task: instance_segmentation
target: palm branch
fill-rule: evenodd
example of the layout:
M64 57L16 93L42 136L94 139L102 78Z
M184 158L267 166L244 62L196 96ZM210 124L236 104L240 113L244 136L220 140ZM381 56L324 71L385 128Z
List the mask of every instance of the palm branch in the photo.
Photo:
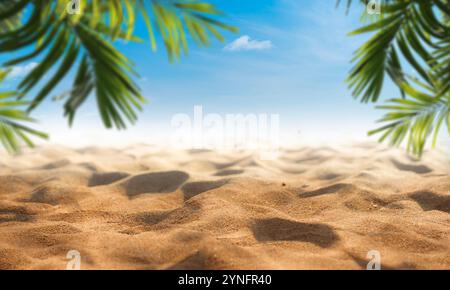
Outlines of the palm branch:
M356 51L353 61L355 65L349 74L348 82L355 98L359 98L363 102L378 102L387 74L399 88L403 97L392 100L389 105L379 107L391 111L380 121L387 122L394 122L373 131L369 134L382 133L381 142L391 137L391 144L399 146L407 139L407 149L417 156L421 156L427 141L434 131L433 141L434 145L441 125L449 119L450 115L448 108L450 81L450 0L432 0L428 1L416 0L386 0L381 2L381 15L370 23L354 31L350 35L373 33L372 37ZM414 77L407 76L403 67L407 64L418 75ZM347 5L351 6L352 1L348 0ZM366 4L368 1L357 1Z
M126 127L126 119L133 124L137 119L136 111L140 111L145 100L135 81L137 75L132 62L112 45L117 40L134 41L138 40L133 34L138 15L142 16L148 29L152 49L157 49L156 31L162 36L170 60L178 59L182 51L187 52L187 33L200 45L209 45L211 35L223 41L220 29L235 31L235 28L225 24L216 18L222 14L213 5L202 2L186 0L92 0L80 1L80 13L70 14L67 0L8 0L9 5L5 5L0 12L0 21L17 17L28 8L30 13L26 21L14 27L10 26L4 31L0 31L0 53L7 53L19 51L25 48L34 48L31 52L6 62L4 66L12 66L38 58L44 59L23 80L18 87L19 95L26 96L42 81L45 75L54 73L33 98L28 108L29 112L41 104L64 78L74 66L78 68L72 88L65 96L64 111L71 125L76 112L91 94L95 93L98 109L104 124L108 128L114 127L121 129Z
M15 13L11 15L6 15L0 19L0 33L4 33L5 32L13 29L17 27L20 23L20 15L19 13ZM4 14L5 12L10 10L14 5L17 5L18 1L19 0L4 0L0 2L0 14Z
M427 92L418 91L413 87L405 82L400 86L409 98L398 98L389 100L387 105L378 106L378 108L390 111L379 121L389 123L377 129L369 132L370 135L381 133L380 141L383 141L390 136L390 144L394 146L400 146L405 138L407 141L407 150L416 156L421 157L428 139L432 135L432 147L436 145L438 135L443 125L447 126L449 136L450 134L450 93L442 95L440 89L421 84L423 88L427 87ZM420 82L417 80L412 78L412 82Z
M27 115L26 111L17 109L28 105L28 103L24 101L19 101L15 98L17 97L15 92L0 92L0 142L7 151L11 153L19 152L22 144L23 143L33 148L33 143L30 137L33 136L43 138L49 138L46 134L33 129L23 124L23 122L33 122L34 120ZM0 71L0 84L7 75L8 71Z

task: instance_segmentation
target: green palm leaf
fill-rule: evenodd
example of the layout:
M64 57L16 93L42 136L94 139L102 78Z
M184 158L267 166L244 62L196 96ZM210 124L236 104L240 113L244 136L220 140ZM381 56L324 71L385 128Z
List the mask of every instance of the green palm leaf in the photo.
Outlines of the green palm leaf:
M440 92L439 88L427 94L420 92L407 83L402 83L402 89L407 93L408 99L395 99L388 101L388 105L379 106L378 108L390 111L379 121L389 123L378 129L369 132L370 135L381 134L380 142L390 138L390 144L394 146L400 146L406 138L407 141L407 150L414 155L419 157L423 154L428 138L432 137L432 147L436 145L438 135L443 124L446 124L450 135L450 94L448 93L439 97L433 97Z
M42 138L49 138L46 134L33 129L27 126L23 125L23 122L33 122L34 120L28 116L26 112L17 108L23 107L28 105L28 103L23 101L18 101L16 98L16 93L12 92L0 92L0 141L6 150L11 153L15 153L20 151L22 142L31 147L34 146L30 137L34 136ZM6 71L0 71L0 84L7 75Z
M389 138L392 145L399 146L407 139L407 150L416 156L422 156L427 140L431 137L434 146L443 123L449 125L450 51L450 0L434 0L430 1L414 0L408 1L396 0L382 1L381 10L382 14L371 23L350 33L354 35L366 33L374 33L371 39L361 46L352 60L356 63L348 78L348 82L354 96L363 102L378 101L382 91L385 74L389 76L402 92L402 97L388 101L388 105L378 107L389 111L381 121L389 124L368 133L372 135L382 133L380 140L383 141ZM402 67L406 62L419 77L412 77L404 72ZM349 7L352 1L348 0Z
M80 1L79 13L71 14L66 0L9 0L0 12L0 19L20 19L20 15L26 8L31 10L26 22L0 32L0 52L14 52L26 48L35 47L32 52L9 61L5 65L10 66L40 58L44 59L22 80L18 87L20 95L27 97L31 91L43 82L44 76L53 73L30 102L29 111L34 110L48 97L75 66L78 71L71 90L64 94L60 94L60 98L65 98L64 111L71 125L75 117L76 112L92 93L95 94L100 114L104 124L108 128L114 127L121 129L126 128L126 121L133 123L137 120L137 111L141 110L145 100L135 82L137 75L133 69L134 64L118 51L113 44L119 39L127 41L142 41L133 35L136 20L140 14L143 18L149 31L151 47L156 50L156 31L162 36L170 61L180 57L182 51L188 52L188 33L199 45L209 45L211 36L223 41L220 30L237 31L234 27L229 26L216 18L222 15L213 5L204 2L185 0L92 0Z
M22 8L18 5L20 4L18 0L4 0L0 2L0 15L4 15L0 19L0 33L2 33L13 30L14 29L19 26L20 22L20 14L14 11L10 12L9 15L5 13L12 10L10 9L13 7L17 7L17 10Z

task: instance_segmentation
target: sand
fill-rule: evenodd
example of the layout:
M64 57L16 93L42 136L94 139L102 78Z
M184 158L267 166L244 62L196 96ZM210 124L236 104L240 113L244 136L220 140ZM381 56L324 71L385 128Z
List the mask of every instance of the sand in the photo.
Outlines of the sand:
M265 161L250 153L219 154L208 150L175 151L146 145L136 145L121 149L88 148L80 149L52 146L44 146L13 157L0 154L0 269L65 269L68 261L66 255L71 249L81 253L81 269L365 269L369 259L366 254L373 249L380 252L382 269L450 269L450 159L443 151L428 152L419 163L398 150L367 143L340 148L320 147L303 147L282 151L279 160Z

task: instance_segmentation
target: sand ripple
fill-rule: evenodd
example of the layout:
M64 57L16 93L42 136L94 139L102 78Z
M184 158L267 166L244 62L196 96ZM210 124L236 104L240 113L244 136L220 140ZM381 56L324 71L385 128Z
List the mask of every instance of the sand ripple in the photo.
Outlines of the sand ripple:
M121 149L89 148L78 150L60 147L39 148L15 157L1 155L0 180L0 269L65 269L67 251L76 250L82 254L82 268L87 269L359 269L366 268L368 251L376 250L381 253L383 268L450 269L450 160L446 154L436 151L428 153L422 162L416 162L399 151L372 144L361 144L346 148L312 147L284 150L278 160L263 161L251 154L220 154L205 150L173 152L155 147L142 145Z

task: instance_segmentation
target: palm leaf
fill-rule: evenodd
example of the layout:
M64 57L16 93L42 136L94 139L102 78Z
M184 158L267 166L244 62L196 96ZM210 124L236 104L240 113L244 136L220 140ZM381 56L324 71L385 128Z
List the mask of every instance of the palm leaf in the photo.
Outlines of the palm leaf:
M443 17L436 16L440 13L448 14L449 1L443 0L428 1L414 0L408 1L393 0L382 2L381 8L382 16L371 23L354 31L349 35L357 35L365 33L375 33L369 41L362 46L355 54L354 60L356 64L350 73L348 80L349 85L353 92L354 97L359 98L364 102L376 102L379 98L382 90L384 74L388 74L398 86L406 80L402 76L402 68L400 59L409 63L421 78L431 86L431 77L444 84L443 89L448 89L450 82L448 62L448 49L450 34L450 27Z
M20 83L18 89L21 96L28 97L31 91L39 85L40 89L31 101L28 110L33 111L48 97L75 66L78 72L71 91L59 95L65 99L64 110L70 124L74 121L76 112L93 92L104 124L108 128L114 127L121 129L126 128L126 121L133 123L137 120L137 113L145 101L135 81L138 76L134 71L134 64L118 51L113 44L119 39L127 41L142 41L133 34L138 16L141 15L147 25L152 49L157 49L156 32L161 35L170 60L178 59L182 52L188 52L188 32L199 45L209 45L211 36L223 41L220 30L236 31L236 29L218 20L222 13L212 5L204 2L185 0L92 0L80 1L80 14L70 14L67 8L68 1L64 0L49 1L45 0L7 0L8 5L0 6L0 19L19 19L25 9L30 9L29 16L25 22L5 30L0 30L0 52L15 52L26 48L35 47L32 52L8 61L5 65L10 66L34 60L38 58L43 59ZM53 72L49 79L44 81L44 76Z
M28 116L28 115L25 111L18 109L21 107L28 106L27 102L17 100L15 92L0 92L0 142L7 151L11 153L15 153L19 152L23 143L31 147L35 146L30 138L33 136L45 139L49 137L44 133L40 132L22 124L24 122L33 122L34 120ZM0 84L7 75L8 71L0 71Z
M390 144L394 146L398 146L402 145L404 140L407 140L407 151L418 157L422 156L426 145L430 137L432 147L436 146L438 135L443 124L447 125L449 135L450 133L450 94L442 95L435 97L441 90L439 87L434 89L430 94L424 93L418 90L408 83L404 82L401 86L407 97L406 99L393 99L389 101L387 105L379 106L377 108L390 111L379 121L388 124L369 132L369 135L382 134L380 141L384 141L390 137ZM412 80L414 83L418 80Z
M364 102L377 102L382 92L384 75L387 74L399 88L402 93L402 98L398 98L388 101L388 105L377 107L389 111L380 121L388 124L368 133L372 135L381 133L380 142L390 138L390 145L400 146L407 139L407 150L416 156L421 156L429 138L432 138L432 145L436 144L437 137L443 124L447 124L450 132L449 96L450 80L450 24L449 20L450 2L446 0L436 0L428 1L414 0L408 1L392 0L383 2L381 9L383 14L373 22L352 32L351 36L366 33L374 33L371 39L363 45L355 54L354 60L356 64L348 78L349 85L353 92L354 97L359 98ZM403 63L408 63L418 76L411 77L402 70ZM347 5L352 5L350 0Z

